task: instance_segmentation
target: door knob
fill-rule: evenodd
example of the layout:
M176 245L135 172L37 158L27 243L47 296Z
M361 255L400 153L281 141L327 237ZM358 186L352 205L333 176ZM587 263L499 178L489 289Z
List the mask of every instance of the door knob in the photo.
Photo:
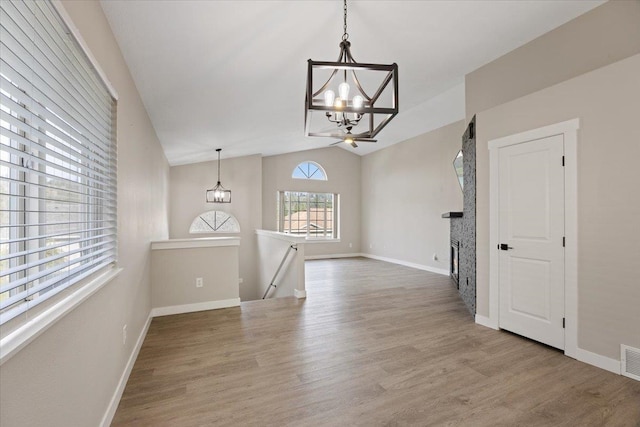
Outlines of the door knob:
M498 249L506 251L506 250L513 249L513 247L509 246L507 244L502 243L498 245Z

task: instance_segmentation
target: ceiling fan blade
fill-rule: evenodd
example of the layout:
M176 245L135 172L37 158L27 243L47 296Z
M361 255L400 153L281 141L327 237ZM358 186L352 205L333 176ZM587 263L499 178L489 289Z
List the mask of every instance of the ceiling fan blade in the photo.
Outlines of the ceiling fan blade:
M341 140L339 140L335 142L330 144L330 146L338 145L339 144L345 141Z
M354 148L357 148L358 146L355 142L354 140L350 145Z
M360 142L365 142L376 143L377 141L376 139L368 138L357 138L357 137L353 140Z

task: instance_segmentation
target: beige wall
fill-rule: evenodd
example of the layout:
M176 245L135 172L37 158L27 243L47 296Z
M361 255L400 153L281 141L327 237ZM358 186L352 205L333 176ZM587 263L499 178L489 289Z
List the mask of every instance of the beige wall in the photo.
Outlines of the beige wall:
M640 54L477 114L477 213L478 235L477 282L478 314L488 316L489 280L489 156L487 142L493 139L579 117L581 123L578 140L578 184L578 347L614 359L620 359L620 343L640 347L640 288L636 269L640 254L640 199L639 195L640 171L636 164L640 156L640 129L637 124L640 107Z
M170 239L197 237L226 236L228 234L205 234L189 235L189 228L194 218L203 212L211 210L219 210L232 214L238 221L241 229L239 255L240 259L239 270L243 282L240 286L240 298L244 301L258 298L257 253L255 230L262 228L262 193L261 189L262 169L262 159L260 155L248 156L221 160L221 180L224 187L232 191L232 200L230 204L205 203L206 190L213 187L217 180L217 161L212 161L180 166L171 167L170 176Z
M262 161L262 199L263 203L262 220L263 228L267 230L276 230L277 224L277 191L302 191L336 193L340 194L340 215L339 219L340 235L340 242L305 244L306 256L314 256L332 254L360 253L360 156L338 147L324 148L268 157L264 157ZM300 163L305 161L313 161L321 165L327 173L328 181L293 179L292 175L294 168Z
M640 52L640 0L614 0L606 3L584 14L552 31L468 74L465 79L466 101L466 115L468 120L477 113L596 69Z
M289 251L286 259L274 282L275 288L270 288L266 298L277 298L290 296L294 296L296 289L299 291L303 290L305 277L305 251L307 244L294 242L300 238L293 238L293 241L282 238L277 238L263 232L257 236L258 245L260 286L259 293L261 298L270 286L271 281L290 246L295 244L298 249Z
M118 151L118 263L124 270L119 276L67 315L0 367L0 426L94 426L99 425L150 312L150 241L167 238L168 165L126 65L98 2L63 1L64 6L119 95L117 123ZM122 329L126 323L128 330L128 341L122 344Z
M238 278L239 266L238 246L207 247L170 249L153 249L152 254L152 284L151 297L152 307L156 308L230 300L239 298ZM195 285L196 278L203 278L203 286L199 289Z
M462 210L462 195L452 163L461 147L461 139L465 129L464 121L460 121L365 156L362 161L362 252L412 263L436 269L449 270L449 220L441 218L442 212ZM433 254L437 254L439 261L432 260Z

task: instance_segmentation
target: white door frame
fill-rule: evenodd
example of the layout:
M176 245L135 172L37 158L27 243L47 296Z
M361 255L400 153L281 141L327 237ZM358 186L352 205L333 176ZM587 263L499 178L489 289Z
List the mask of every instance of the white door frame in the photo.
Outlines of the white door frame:
M577 259L578 253L577 238L577 135L580 123L578 118L488 141L490 156L490 227L489 231L490 239L489 245L490 261L489 306L489 321L487 325L495 329L499 329L499 253L496 248L499 243L499 148L557 135L562 135L564 140L565 162L564 180L565 192L565 236L566 240L565 251L565 354L576 359L578 350L577 343L578 320L577 311Z

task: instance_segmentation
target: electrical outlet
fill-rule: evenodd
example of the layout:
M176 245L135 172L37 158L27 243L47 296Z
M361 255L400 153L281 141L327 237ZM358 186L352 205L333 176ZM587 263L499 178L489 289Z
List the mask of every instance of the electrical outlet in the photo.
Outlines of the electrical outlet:
M127 337L127 326L126 323L123 327L122 331L122 335L123 345L127 344L126 343Z
M373 244L369 244L369 248L372 249L373 248Z
M352 248L353 246L353 244L351 243L349 243L349 248Z
M438 261L438 258L437 253L434 253L432 258L433 258L434 261Z
M239 284L242 284L243 282L243 278L239 278Z
M198 288L202 288L203 286L203 278L199 277L200 278L196 278L196 287Z

